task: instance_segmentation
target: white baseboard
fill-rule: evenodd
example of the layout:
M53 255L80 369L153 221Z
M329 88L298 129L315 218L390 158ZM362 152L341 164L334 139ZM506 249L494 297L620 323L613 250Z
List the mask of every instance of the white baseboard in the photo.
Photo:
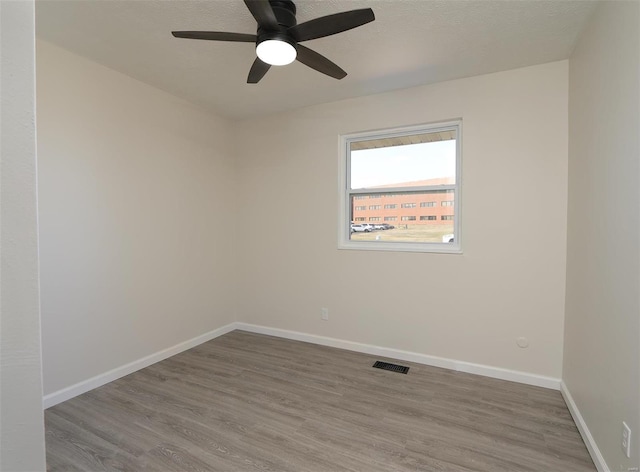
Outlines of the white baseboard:
M220 336L236 329L235 323L231 323L227 325L155 353L86 380L49 394L43 397L43 406L45 409L65 401L122 377L128 375L146 367Z
M382 347L333 338L274 328L240 322L235 322L235 328L241 330L284 338L359 352L422 364L504 380L512 381L525 384L543 387L556 390L560 389L560 379L479 364L472 363L396 349Z
M44 396L43 405L45 409L135 372L148 366L232 331L236 329L288 339L301 341L359 352L422 364L504 380L559 390L561 383L560 379L528 373L423 354L327 337L239 322L234 322L222 327L104 373Z
M599 472L610 472L610 469L607 465L591 433L565 383L561 380L560 390L570 412L595 465L598 471Z

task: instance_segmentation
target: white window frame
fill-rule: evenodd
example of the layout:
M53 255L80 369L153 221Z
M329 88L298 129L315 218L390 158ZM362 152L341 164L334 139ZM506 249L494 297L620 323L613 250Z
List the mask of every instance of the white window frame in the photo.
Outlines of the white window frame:
M399 128L368 131L339 135L339 200L338 249L361 250L415 252L462 254L461 210L462 192L462 119L443 122L403 127ZM404 136L418 134L432 133L453 130L456 134L456 180L454 185L448 185L409 187L387 187L384 191L354 190L350 189L350 149L351 143L355 142ZM372 241L356 241L350 239L350 201L352 196L376 194L403 194L422 193L437 190L454 190L454 243L447 243Z

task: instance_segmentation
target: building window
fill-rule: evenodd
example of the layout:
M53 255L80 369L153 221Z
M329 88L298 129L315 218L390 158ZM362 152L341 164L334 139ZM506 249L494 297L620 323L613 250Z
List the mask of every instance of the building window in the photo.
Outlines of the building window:
M355 210L357 211L361 211L366 210L366 206L355 206Z
M339 248L344 249L388 250L405 251L461 253L460 217L461 211L460 205L461 135L462 121L450 122L344 135L340 136L340 227ZM362 205L355 206L353 201L368 197L372 199L385 198L385 205L367 205L369 221L395 221L412 222L411 229L403 225L385 232L383 237L373 239L361 232L350 233L350 224L356 211L362 211ZM423 208L434 208L431 215L416 215L416 206ZM453 234L453 242L443 243L443 235ZM384 216L385 210L395 210L396 216ZM451 215L441 215L440 206L452 208L445 211Z
M355 221L366 221L366 218L364 217L357 217L356 216Z

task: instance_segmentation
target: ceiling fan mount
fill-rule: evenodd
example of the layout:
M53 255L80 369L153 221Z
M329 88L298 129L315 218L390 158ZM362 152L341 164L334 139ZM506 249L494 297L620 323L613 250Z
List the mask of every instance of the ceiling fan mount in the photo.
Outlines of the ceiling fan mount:
M261 80L272 65L285 65L296 60L324 74L340 80L348 74L326 57L298 43L328 36L361 26L374 20L375 16L370 8L355 10L329 15L311 20L298 25L296 18L296 6L292 0L243 0L258 24L256 34L197 31L172 31L173 37L191 39L255 43L257 56L250 70L247 82L255 84Z

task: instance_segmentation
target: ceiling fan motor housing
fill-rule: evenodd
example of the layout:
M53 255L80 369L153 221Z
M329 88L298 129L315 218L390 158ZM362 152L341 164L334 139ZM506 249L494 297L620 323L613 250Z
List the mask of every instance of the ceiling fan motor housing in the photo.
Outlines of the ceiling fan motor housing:
M277 20L280 25L286 27L284 28L289 28L297 24L296 17L296 7L292 0L269 0L270 5L271 5Z
M257 38L256 45L267 40L280 40L288 43L295 48L296 42L287 31L290 27L297 25L296 14L296 7L292 0L268 0L271 5L278 24L278 30L265 29L259 26L257 30Z

